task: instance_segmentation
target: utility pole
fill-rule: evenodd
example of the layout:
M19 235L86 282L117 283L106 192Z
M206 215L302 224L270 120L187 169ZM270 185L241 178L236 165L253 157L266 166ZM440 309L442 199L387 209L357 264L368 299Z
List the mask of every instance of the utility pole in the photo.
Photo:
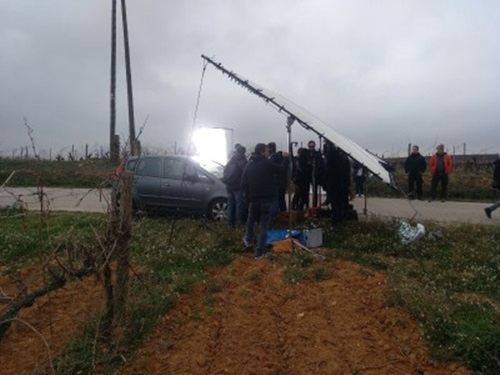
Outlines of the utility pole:
M135 122L134 115L133 96L132 83L131 72L130 55L129 46L128 29L126 7L125 0L121 0L122 10L123 33L124 37L124 49L125 53L126 73L127 87L128 107L129 127L130 149L130 153L132 156L137 154L136 145Z
M111 71L110 94L110 157L111 161L116 163L118 161L119 151L119 147L115 136L116 130L116 61L116 0L112 0L112 11L111 44Z

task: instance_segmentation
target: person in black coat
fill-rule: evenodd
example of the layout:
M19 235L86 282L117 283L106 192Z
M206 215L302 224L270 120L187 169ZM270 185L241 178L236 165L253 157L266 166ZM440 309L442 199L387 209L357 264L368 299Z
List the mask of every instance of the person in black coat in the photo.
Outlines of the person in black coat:
M308 152L309 162L311 174L310 179L312 191L312 207L318 207L318 199L320 189L323 182L323 178L324 174L323 165L324 165L322 156L320 151L316 149L316 144L313 139L308 142Z
M275 194L276 181L275 176L286 171L289 164L289 153L283 153L283 160L281 164L276 164L269 160L269 148L265 143L260 143L255 146L255 150L244 170L241 183L248 203L248 215L246 225L245 235L243 241L246 247L250 247L254 239L254 223L259 221L260 229L259 236L255 253L255 258L260 260L263 256L265 247L266 247L268 226L269 226Z
M355 191L356 197L364 197L365 191L366 169L362 164L357 161L354 161L353 166L354 177L355 187Z
M500 153L496 161L494 162L493 163L494 168L493 175L493 183L492 187L495 189L499 189L500 191Z
M492 188L499 190L500 190L500 154L499 157L493 164L494 165L493 178ZM497 200L497 201L488 207L484 208L485 213L490 220L491 218L491 213L497 209L500 205L500 200Z
M423 196L423 181L422 174L425 172L427 164L423 156L419 152L419 148L416 144L412 148L412 152L405 161L404 164L405 171L408 175L408 195L409 199L415 199L415 185L416 187L417 199L422 200Z
M341 223L345 216L345 212L349 205L349 191L351 176L351 168L348 156L334 145L333 144L328 147L326 155L325 172L325 187L331 200L332 214L332 224L337 225Z
M242 223L244 207L244 196L241 187L241 180L244 169L247 163L245 147L239 145L235 148L235 152L227 164L224 169L223 180L225 184L228 195L227 212L228 224L233 227Z
M282 171L274 175L275 183L274 198L274 202L272 210L272 219L276 219L279 213L286 211L286 203L285 199L286 191L288 180L288 175L287 171ZM281 165L283 161L283 151L276 152L276 142L271 142L267 145L269 149L269 158L272 162L276 164Z
M308 150L304 148L299 148L297 152L297 156L295 162L294 174L293 179L295 192L293 198L292 205L292 209L301 211L309 207L309 188L311 181L311 170L309 162L308 154Z

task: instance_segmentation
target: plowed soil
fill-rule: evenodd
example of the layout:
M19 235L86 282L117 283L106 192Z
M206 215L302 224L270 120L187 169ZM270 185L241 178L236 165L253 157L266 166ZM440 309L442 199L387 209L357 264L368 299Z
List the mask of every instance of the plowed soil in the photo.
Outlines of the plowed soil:
M251 257L241 256L225 269L212 270L207 281L197 286L192 294L181 297L174 307L161 321L140 350L136 359L126 367L125 373L134 374L371 374L468 374L466 370L455 364L438 364L431 361L421 339L417 324L403 311L386 305L386 281L382 274L366 270L353 263L342 261L335 262L332 277L326 280L295 283L285 283L283 276L283 267L269 260L256 261Z
M98 283L94 277L87 277L82 280L69 283L62 288L37 299L33 306L21 310L4 337L0 341L0 374L4 375L33 374L39 366L46 366L49 362L51 357L59 352L79 333L94 311L101 306L104 301L102 286ZM27 294L39 289L45 283L39 270L27 269L16 275L5 276L0 273L0 292L9 296L16 296L23 288ZM0 311L4 312L8 305L0 305Z
M345 261L336 261L325 266L332 272L328 279L317 281L286 282L283 276L284 266L270 259L256 260L249 255L242 255L226 267L209 271L208 279L194 287L192 293L180 296L173 308L161 318L157 326L138 351L119 372L129 374L469 374L467 370L454 363L437 363L431 360L422 340L418 325L402 310L387 305L387 287L384 275ZM61 350L78 332L85 320L102 300L102 287L89 278L81 282L74 283L36 302L34 306L24 310L20 317L32 327L16 321L0 344L1 374L29 374L34 372L39 364L46 363L48 350L41 336L54 354ZM0 277L0 288L12 284L12 278Z

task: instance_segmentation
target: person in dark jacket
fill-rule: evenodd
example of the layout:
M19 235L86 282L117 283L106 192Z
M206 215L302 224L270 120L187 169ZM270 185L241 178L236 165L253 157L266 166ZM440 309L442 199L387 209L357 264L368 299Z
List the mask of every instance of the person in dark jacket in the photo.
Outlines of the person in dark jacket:
M289 157L288 153L283 153L283 162L279 165L274 163L268 159L269 155L269 148L265 143L260 143L255 146L255 150L248 163L243 173L242 180L242 187L249 205L245 234L243 241L246 247L250 247L254 239L254 223L259 221L260 230L255 255L255 259L262 259L266 245L268 228L271 217L271 211L275 194L275 175L282 173L287 170L289 163Z
M423 181L422 174L426 171L427 164L423 156L419 152L419 148L417 145L413 145L412 152L405 161L404 164L405 171L408 175L408 195L409 199L415 199L415 185L416 187L417 198L422 201L423 197Z
M332 224L337 225L341 223L345 216L345 212L349 204L349 191L351 176L351 168L348 156L334 145L332 144L328 149L326 156L325 186L329 194L327 195L331 198L332 216Z
M492 188L499 190L500 190L500 154L498 159L494 162L493 181ZM491 213L497 209L500 205L500 200L498 200L488 207L484 208L485 213L490 220L491 218Z
M287 184L287 171L283 171L278 173L275 173L274 178L275 182L272 215L271 214L272 219L276 219L280 212L286 211L285 195ZM267 145L269 149L269 158L272 162L276 164L281 165L283 160L283 153L276 151L276 142L271 142Z
M226 190L228 194L227 209L227 214L228 224L233 227L242 223L243 209L243 191L241 188L241 178L245 167L247 163L245 147L238 145L235 150L234 154L226 165L224 169L223 181L226 186Z
M280 176L279 187L278 198L279 212L283 212L287 211L286 193L289 186L289 180L291 175L291 171L287 168ZM283 160L283 151L279 151L277 152L279 163L281 164Z
M297 156L295 162L294 174L293 178L294 186L294 191L295 189L292 205L292 209L301 211L309 207L309 188L311 181L311 174L312 172L310 168L308 154L308 150L304 148L299 148L297 152Z
M323 163L324 177L322 181L322 186L326 193L326 197L325 201L321 203L321 206L330 206L332 201L331 196L330 198L331 189L328 188L328 180L326 164L327 162L327 158L328 152L330 147L335 147L332 142L326 139L324 139L323 152L322 157L323 155Z
M355 191L356 197L364 197L365 191L366 169L362 164L357 161L354 161L353 166L353 170L355 187Z
M309 160L311 175L310 182L311 180L312 196L312 207L318 207L318 199L320 188L323 183L322 179L324 174L323 167L323 161L322 156L320 151L316 150L316 144L313 139L308 142L308 151Z
M495 189L499 189L500 191L500 153L497 158L498 159L493 162L494 167L493 176L493 182L492 187Z

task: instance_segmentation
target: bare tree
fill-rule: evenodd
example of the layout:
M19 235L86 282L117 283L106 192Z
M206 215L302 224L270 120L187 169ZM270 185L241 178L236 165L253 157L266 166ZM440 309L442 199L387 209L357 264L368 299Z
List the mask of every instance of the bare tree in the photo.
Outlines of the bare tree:
M35 131L28 125L28 121L26 117L24 119L24 124L28 131L28 135L30 139L31 145L35 158L39 159L39 157L36 151L35 142L34 138L31 134ZM26 155L28 155L28 152L26 147Z

